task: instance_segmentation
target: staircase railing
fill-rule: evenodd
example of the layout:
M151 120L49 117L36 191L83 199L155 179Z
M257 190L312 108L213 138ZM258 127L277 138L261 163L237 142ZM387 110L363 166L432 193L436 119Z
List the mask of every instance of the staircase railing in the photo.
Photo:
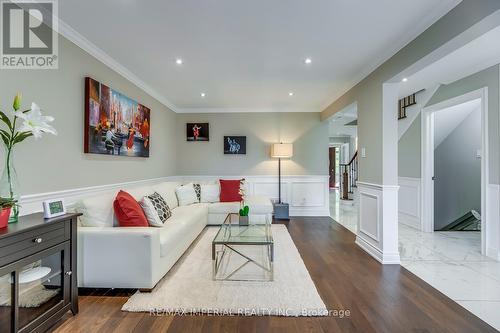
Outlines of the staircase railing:
M340 172L341 176L340 179L340 190L341 188L340 198L343 200L351 200L348 195L353 193L353 188L356 188L356 183L358 179L358 154L357 150L349 162L350 163L344 164L340 164Z

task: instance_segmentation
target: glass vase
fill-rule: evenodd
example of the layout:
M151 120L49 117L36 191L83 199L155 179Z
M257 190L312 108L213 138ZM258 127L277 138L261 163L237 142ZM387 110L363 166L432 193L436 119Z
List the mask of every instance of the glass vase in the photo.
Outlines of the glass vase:
M0 180L0 197L7 198L12 198L18 201L20 197L19 193L19 183L17 173L14 165L13 156L13 150L9 150L4 144L5 157L4 166ZM12 206L11 212L8 223L14 223L18 222L19 210L19 205Z

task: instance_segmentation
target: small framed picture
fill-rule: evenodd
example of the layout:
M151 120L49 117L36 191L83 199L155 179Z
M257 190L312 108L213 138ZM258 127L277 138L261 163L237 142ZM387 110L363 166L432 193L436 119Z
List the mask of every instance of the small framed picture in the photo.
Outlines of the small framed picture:
M66 208L63 199L54 199L52 200L48 200L43 202L44 218L51 218L63 215L66 213Z
M224 154L246 154L246 136L224 136Z
M186 140L189 141L209 141L209 124L207 123L187 123L186 126Z

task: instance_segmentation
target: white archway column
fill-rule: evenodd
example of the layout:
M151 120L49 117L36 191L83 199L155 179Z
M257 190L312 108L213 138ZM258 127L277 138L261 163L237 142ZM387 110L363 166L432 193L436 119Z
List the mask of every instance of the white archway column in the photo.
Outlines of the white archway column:
M384 83L383 90L382 130L380 134L382 138L382 184L375 184L363 182L358 182L359 198L359 210L357 244L383 264L400 264L398 245L398 129L397 117L398 97L398 84L390 83Z

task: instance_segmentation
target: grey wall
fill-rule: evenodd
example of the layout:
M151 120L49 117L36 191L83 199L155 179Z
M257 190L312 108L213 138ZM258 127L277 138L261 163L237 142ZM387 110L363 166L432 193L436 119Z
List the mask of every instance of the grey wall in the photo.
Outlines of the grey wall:
M403 135L399 141L398 146L398 173L400 177L421 178L421 115L418 115L408 129Z
M449 84L440 86L426 105L427 107L464 94L486 87L488 88L488 119L489 153L489 167L490 171L489 175L491 184L498 184L500 173L499 169L500 139L499 129L500 127L500 98L499 94L500 88L500 65L496 65L489 68ZM412 124L405 134L401 138L398 146L399 156L398 154L399 176L417 178L421 178L421 116L419 115Z
M272 143L282 142L293 143L294 155L292 159L283 161L282 168L283 174L294 175L308 174L313 175L328 175L328 123L320 121L320 113L225 113L213 114L202 113L198 114L177 114L176 138L178 143L177 168L179 175L272 175L277 173L277 161L270 158L270 147ZM236 135L247 136L247 155L223 155L223 135ZM208 122L210 127L210 142L186 142L186 126L187 122Z
M397 179L392 174L389 180L383 178L384 163L382 157L384 147L382 142L383 138L383 83L394 77L394 76L426 56L494 12L500 10L500 0L464 0L456 7L401 50L333 103L322 112L321 118L324 120L352 103L357 102L358 110L358 146L366 148L366 158L359 158L359 177L360 181L379 184L397 185Z
M15 148L15 163L21 184L21 195L97 185L147 179L175 174L176 143L175 138L175 113L170 110L112 70L61 36L59 42L59 70L0 70L0 109L11 112L12 99L18 91L23 93L23 106L28 107L34 100L47 114L55 117L54 125L59 132L58 136L45 135L41 140L36 141L30 138ZM83 154L84 76L90 76L138 101L151 109L151 139L150 158L138 158ZM0 157L1 168L3 168L5 155L2 149Z
M473 209L481 213L481 160L476 157L477 150L481 148L481 109L474 111L456 128L445 139L435 150L435 179L434 186L435 196L434 221L436 231Z
M486 87L488 88L488 119L489 153L489 182L492 184L499 184L500 172L499 163L500 165L500 133L499 129L500 125L500 89L499 64L457 81L450 84L441 86L432 97L426 106L430 106L449 99Z

